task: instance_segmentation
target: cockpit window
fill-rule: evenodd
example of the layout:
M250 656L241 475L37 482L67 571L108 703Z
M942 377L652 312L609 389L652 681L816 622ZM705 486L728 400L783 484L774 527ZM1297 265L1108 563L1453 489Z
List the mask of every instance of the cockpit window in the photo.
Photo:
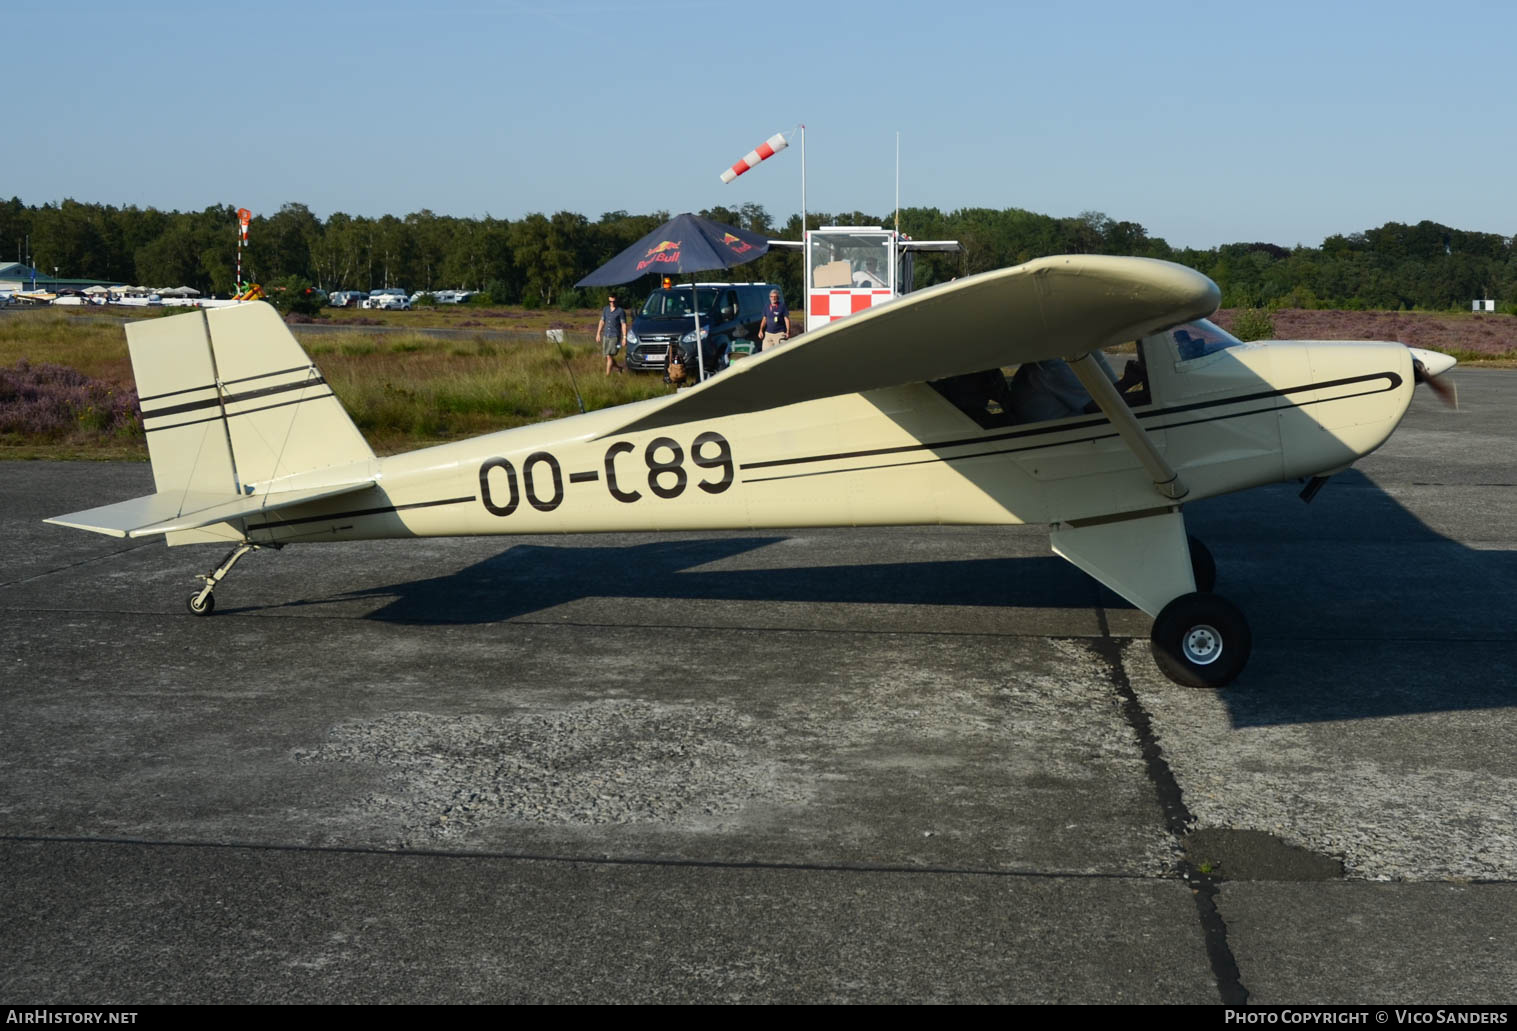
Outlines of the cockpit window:
M1180 360L1185 362L1243 344L1236 337L1207 320L1201 319L1174 328L1170 332L1177 346Z

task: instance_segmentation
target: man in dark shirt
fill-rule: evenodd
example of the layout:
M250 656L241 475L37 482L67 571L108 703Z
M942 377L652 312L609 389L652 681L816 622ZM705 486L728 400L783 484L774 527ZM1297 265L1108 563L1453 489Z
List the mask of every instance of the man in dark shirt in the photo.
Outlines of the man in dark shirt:
M764 308L760 332L761 340L761 350L768 350L773 346L777 346L791 335L788 307L781 300L778 290L771 290L768 305Z
M596 342L601 343L606 360L605 375L610 375L613 368L620 372L626 371L616 360L617 351L625 344L627 329L626 311L619 306L617 294L611 293L608 298L607 305L602 311L596 334Z

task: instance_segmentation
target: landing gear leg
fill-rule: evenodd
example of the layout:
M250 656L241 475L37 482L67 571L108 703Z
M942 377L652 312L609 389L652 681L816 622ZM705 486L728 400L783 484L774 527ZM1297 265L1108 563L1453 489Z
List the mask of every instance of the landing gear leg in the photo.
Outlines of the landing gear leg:
M1054 550L1155 619L1151 632L1151 649L1157 667L1166 677L1183 686L1217 688L1232 682L1244 668L1251 650L1251 631L1238 607L1211 592L1216 582L1216 564L1204 543L1186 534L1182 515L1176 508L1165 512L1122 519L1057 525L1051 534Z
M215 607L213 592L215 588L226 576L239 559L248 553L266 546L244 541L238 545L208 574L198 576L205 586L187 599L187 608L192 614L202 617L212 615Z
M1206 545L1195 536L1187 535L1188 543L1193 573L1198 592L1212 592L1215 588L1217 572L1215 560Z

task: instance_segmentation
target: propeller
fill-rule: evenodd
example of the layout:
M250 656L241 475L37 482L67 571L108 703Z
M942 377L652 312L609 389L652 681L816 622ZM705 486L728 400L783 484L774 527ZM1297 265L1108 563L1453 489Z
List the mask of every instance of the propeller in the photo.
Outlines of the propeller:
M1454 409L1458 409L1457 391L1453 385L1437 378L1456 363L1456 359L1442 353L1423 349L1409 347L1413 361L1414 382L1427 384L1444 404Z

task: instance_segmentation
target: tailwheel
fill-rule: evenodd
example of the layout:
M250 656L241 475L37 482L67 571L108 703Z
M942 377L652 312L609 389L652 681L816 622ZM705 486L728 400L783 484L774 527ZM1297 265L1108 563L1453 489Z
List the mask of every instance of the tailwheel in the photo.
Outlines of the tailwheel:
M1177 597L1161 610L1151 630L1151 650L1158 669L1176 683L1187 687L1219 688L1231 683L1246 665L1251 649L1251 632L1240 610L1221 596L1199 592Z
M1195 536L1187 535L1190 558L1197 592L1210 593L1215 589L1217 570L1215 560L1206 545Z
M271 547L277 550L281 544L260 545L244 540L230 551L210 573L197 577L205 585L187 599L187 608L194 616L203 617L211 615L214 611L215 605L213 591L242 556L261 547Z

